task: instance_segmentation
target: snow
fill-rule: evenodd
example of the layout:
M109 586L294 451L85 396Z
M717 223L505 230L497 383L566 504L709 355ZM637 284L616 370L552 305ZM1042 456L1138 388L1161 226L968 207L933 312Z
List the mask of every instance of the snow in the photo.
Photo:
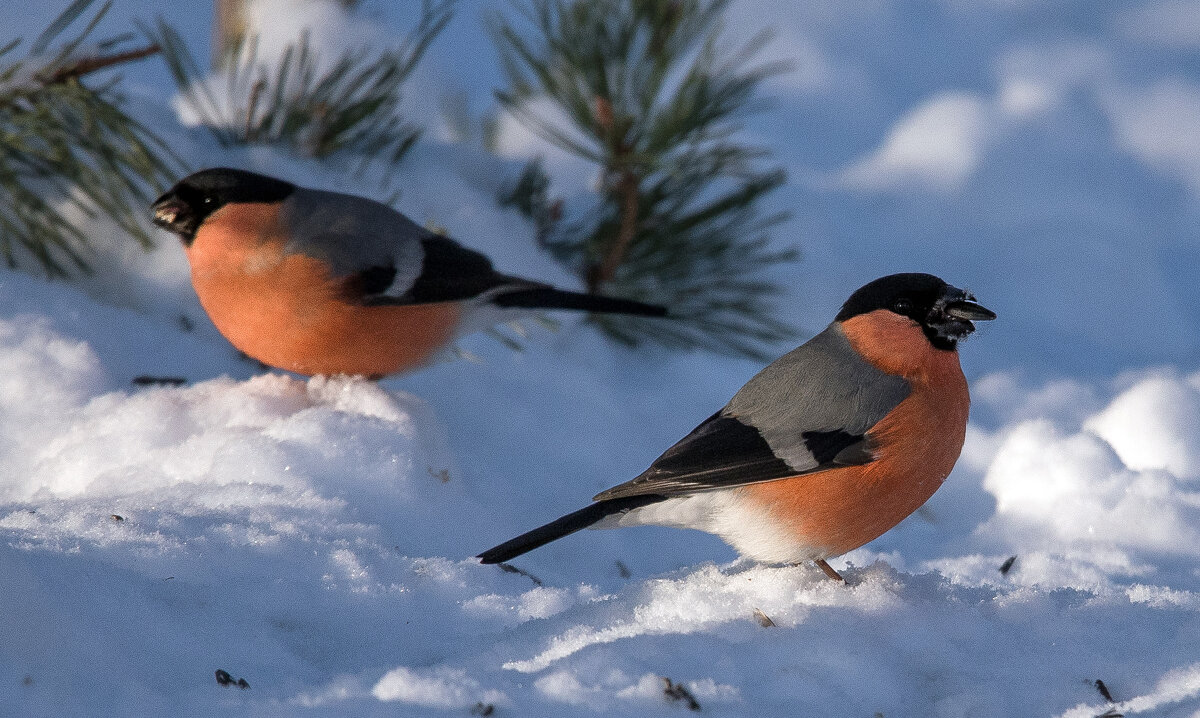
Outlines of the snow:
M850 583L837 586L814 567L755 566L709 535L654 527L580 533L514 560L521 574L475 563L471 555L585 503L592 494L631 477L723 403L760 367L748 360L612 346L572 316L554 315L558 331L527 321L519 353L482 334L464 339L461 358L379 383L266 372L238 357L207 321L188 285L186 262L169 236L149 255L132 249L109 224L91 223L97 275L65 285L2 270L0 278L0 715L411 716L493 714L499 716L683 715L690 712L679 685L710 715L997 716L1197 716L1200 706L1200 338L1195 163L1195 45L1170 18L1194 17L1195 3L934 3L877 0L852 10L802 4L785 17L763 0L739 0L737 37L780 23L766 58L809 57L814 64L771 83L777 106L748 122L748 131L787 165L793 180L771 200L796 214L776 235L805 249L805 261L775 273L792 290L783 306L808 334L820 329L852 289L882 273L925 269L971 289L1001 316L961 347L974 401L966 448L952 476L924 508L882 538L833 562ZM500 123L508 160L428 134L396 173L400 209L490 254L501 269L570 286L573 279L534 247L527 223L494 205L495 190L539 145L511 123ZM387 197L385 188L270 148L223 149L175 115L161 69L147 62L125 73L134 108L196 167L229 164L290 177L310 186ZM418 72L412 119L436 130L438 88L467 91L478 112L498 79L481 20L504 3L465 5ZM399 5L364 3L367 23L312 2L274 28L312 27L320 47L337 47L346 33L376 43L413 20ZM116 3L100 31L163 12L190 37L207 38L208 16L152 0ZM592 178L547 154L567 194L585 190ZM32 38L55 9L1 13ZM184 379L180 386L134 384L143 375ZM217 685L218 668L250 688ZM281 12L277 3L260 6L264 23ZM1118 703L1107 704L1095 682L1101 679Z
M1146 88L1139 87L1113 93L1109 102L1119 142L1129 153L1146 163L1183 180L1195 195L1200 196L1200 83L1174 78L1159 81Z
M1172 372L1158 371L1145 377L1119 395L1107 409L1091 418L1085 426L1109 443L1127 466L1136 470L1162 469L1184 480L1200 480L1200 372L1182 378Z
M950 190L964 182L980 162L989 134L987 124L989 109L978 97L964 93L949 93L933 98L906 117L902 118L878 150L847 168L842 174L841 181L848 186L866 189L881 189L907 184L925 184L936 189Z
M1200 3L1195 0L1163 0L1158 2L1148 2L1133 6L1117 14L1113 22L1118 31L1129 38L1148 44L1195 50L1200 44L1200 40L1192 30L1200 21Z

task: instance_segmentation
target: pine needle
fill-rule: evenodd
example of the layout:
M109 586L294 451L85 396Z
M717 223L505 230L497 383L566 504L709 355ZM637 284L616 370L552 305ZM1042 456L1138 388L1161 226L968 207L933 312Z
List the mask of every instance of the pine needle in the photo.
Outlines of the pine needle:
M86 75L156 54L157 46L109 53L128 37L106 39L96 44L93 52L79 55L79 51L110 5L105 2L81 32L52 51L52 47L69 26L82 16L94 0L76 0L45 29L24 59L3 63L21 41L16 39L0 49L0 256L9 267L27 266L31 260L49 277L64 277L76 272L89 272L87 234L69 219L72 209L89 219L106 215L144 248L154 245L141 220L145 204L177 175L184 165L163 142L122 110L123 98L115 92L116 79L93 88L84 83Z
M450 21L456 0L424 1L417 25L398 47L376 54L360 48L347 50L327 66L312 48L305 33L275 62L259 57L257 37L245 37L231 51L231 58L222 72L227 95L220 102L214 94L213 84L176 31L160 19L154 28L143 28L143 33L163 48L163 56L182 97L213 136L224 146L267 144L288 146L306 157L350 159L360 173L381 157L389 170L401 161L419 138L421 130L404 119L400 110L403 87L430 44Z
M790 324L775 317L781 288L763 277L769 268L799 258L796 249L774 246L767 232L787 215L761 213L761 200L786 181L782 170L762 166L766 151L736 142L740 119L763 106L757 95L762 81L786 68L778 64L753 64L753 50L764 41L762 35L734 52L723 53L718 30L728 0L514 0L521 20L498 20L491 29L509 85L496 96L503 108L546 141L597 166L601 179L596 198L571 208L551 195L550 179L539 161L529 163L519 179L501 191L500 204L514 207L534 221L538 243L595 291L668 306L672 321L595 314L590 320L616 341L632 345L647 341L682 349L697 348L764 359L773 356L775 345L795 335ZM555 120L537 110L548 99L567 121Z

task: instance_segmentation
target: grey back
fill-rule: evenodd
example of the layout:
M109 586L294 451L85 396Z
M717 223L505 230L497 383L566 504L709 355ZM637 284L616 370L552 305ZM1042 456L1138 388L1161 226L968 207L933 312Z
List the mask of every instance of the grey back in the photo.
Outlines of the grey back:
M737 392L722 413L736 417L758 429L775 455L799 473L816 469L821 463L814 455L804 434L840 432L853 436L864 435L910 394L911 388L904 378L886 373L870 364L854 350L836 321L809 341L768 365Z
M372 267L394 267L398 272L393 284L397 295L407 291L420 273L424 258L421 240L431 236L430 232L388 206L363 197L298 187L282 208L282 220L290 231L290 240L284 251L315 257L331 264L333 276L342 277L352 275Z
M808 342L770 364L739 390L728 404L660 456L643 474L595 496L598 502L650 495L668 497L810 474L841 466L865 464L875 460L870 430L910 394L911 388L906 380L874 368L855 351L836 322Z

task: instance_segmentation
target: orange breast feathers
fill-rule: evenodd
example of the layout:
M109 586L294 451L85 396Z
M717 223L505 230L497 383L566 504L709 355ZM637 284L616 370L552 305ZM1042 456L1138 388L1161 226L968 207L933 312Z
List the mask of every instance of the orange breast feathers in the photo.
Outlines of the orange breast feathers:
M911 394L869 432L874 441L876 460L866 465L840 468L809 475L744 486L744 496L768 512L797 541L823 557L836 556L859 547L883 534L924 504L948 476L960 454L964 441L969 408L968 387L960 366L957 352L934 349L915 322L882 309L845 320L842 327L853 348L882 371L904 377L911 385Z
M222 334L240 351L271 366L303 374L342 374L380 377L422 365L453 340L462 308L453 302L400 306L365 306L347 294L346 278L330 277L328 265L313 257L283 252L288 239L279 222L278 204L227 204L208 218L187 250L194 286L203 307Z

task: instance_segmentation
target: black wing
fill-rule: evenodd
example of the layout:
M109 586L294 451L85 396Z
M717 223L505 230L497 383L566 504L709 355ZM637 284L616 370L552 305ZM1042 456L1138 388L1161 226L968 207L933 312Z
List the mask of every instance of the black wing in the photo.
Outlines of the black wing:
M431 235L420 240L424 258L420 273L407 291L397 296L384 293L391 285L391 280L376 289L374 293L364 295L363 302L369 304L415 304L470 299L488 293L493 304L501 308L560 309L662 317L667 313L665 308L636 301L557 289L548 285L505 275L495 271L490 260L484 255L464 247L445 237ZM383 277L389 268L376 268L363 271L359 276L375 273ZM390 275L393 279L397 269L391 267Z
M868 435L851 435L843 431L825 432L805 432L802 442L816 459L815 465L800 469L794 468L776 454L759 431L736 417L717 412L660 457L640 477L596 495L596 501L643 495L671 496L790 477L848 465L867 463L872 460Z
M367 198L296 187L280 214L290 236L285 250L321 259L329 265L331 276L340 283L339 291L346 300L367 305L409 305L486 298L498 307L560 309L620 313L645 316L666 316L665 308L636 301L555 289L549 285L497 272L489 258L418 225L396 210Z
M407 290L399 295L383 294L390 284L381 288L377 295L363 297L366 304L418 304L469 299L499 288L513 285L526 287L534 285L496 272L491 262L485 255L467 248L448 238L430 234L420 239L423 256L420 272ZM397 269L393 267L392 271L393 277ZM376 271L376 267L365 271Z
M651 494L669 496L815 473L838 467L864 464L874 460L871 429L911 393L907 380L880 371L855 352L836 323L805 344L772 363L740 389L728 405L663 454L641 476L597 495L596 500Z
M487 257L426 229L390 207L366 198L298 187L285 203L280 219L287 225L289 240L285 250L318 258L329 264L331 276L341 281L343 294L349 299L367 304L414 304L467 299L508 286L525 289L543 285L514 278L497 272Z

